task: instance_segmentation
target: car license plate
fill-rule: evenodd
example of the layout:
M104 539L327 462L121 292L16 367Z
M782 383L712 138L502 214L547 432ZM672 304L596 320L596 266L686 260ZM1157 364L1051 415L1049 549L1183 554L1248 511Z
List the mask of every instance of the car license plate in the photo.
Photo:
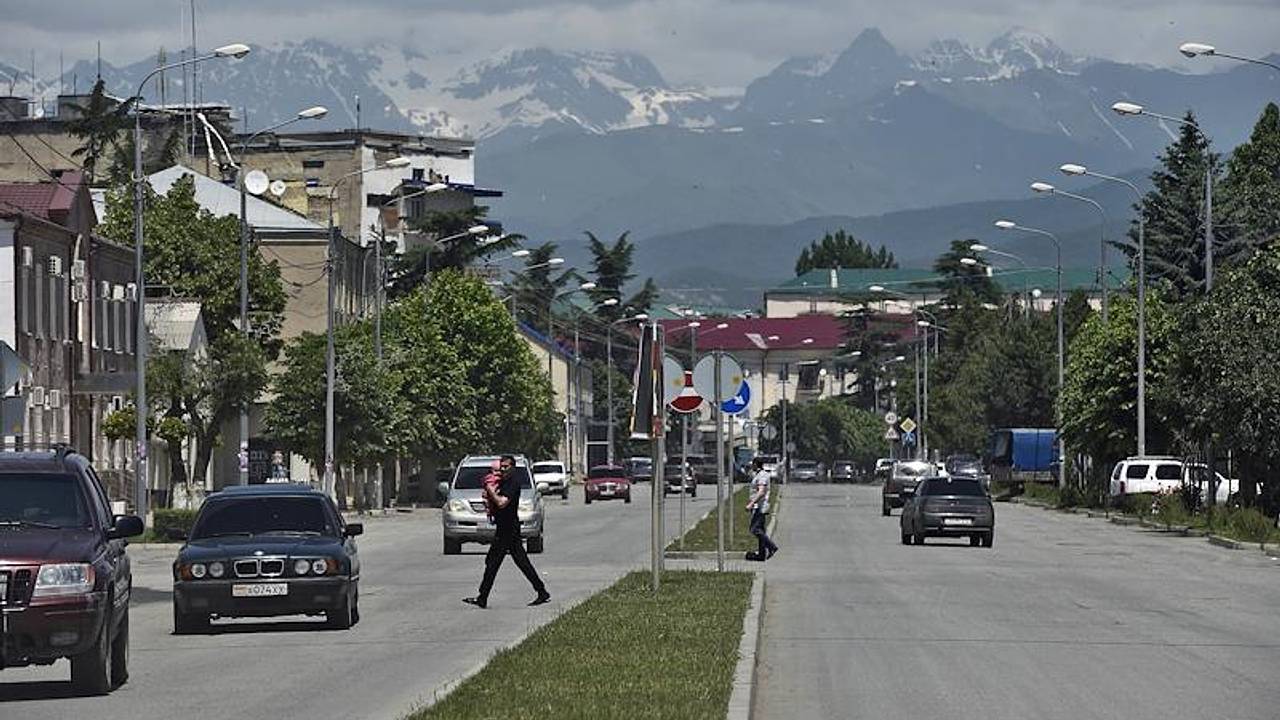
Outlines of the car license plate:
M252 584L236 584L232 586L232 597L246 597L250 598L257 597L288 596L288 583L254 583Z
M946 525L969 526L973 526L973 520L970 518L944 518L943 522Z

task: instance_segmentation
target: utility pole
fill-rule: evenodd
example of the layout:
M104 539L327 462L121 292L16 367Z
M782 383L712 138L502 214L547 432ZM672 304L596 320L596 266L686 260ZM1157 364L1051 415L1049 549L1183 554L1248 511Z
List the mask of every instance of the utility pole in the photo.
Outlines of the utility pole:
M724 506L724 460L722 391L721 382L722 352L716 349L713 353L714 363L714 400L712 408L712 414L716 424L715 431L717 471L717 512L717 568L720 573L724 571L724 554L725 529Z

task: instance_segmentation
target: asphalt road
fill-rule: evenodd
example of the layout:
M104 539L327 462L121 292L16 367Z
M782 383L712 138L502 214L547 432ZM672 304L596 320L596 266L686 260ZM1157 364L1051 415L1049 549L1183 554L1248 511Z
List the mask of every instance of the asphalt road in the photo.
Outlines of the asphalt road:
M900 545L897 510L891 518L880 517L878 488L862 486L791 486L778 523L779 556L767 564L766 617L761 647L755 718L824 718L1037 720L1219 718L1274 720L1280 712L1280 563L1257 552L1220 549L1197 538L1175 537L1017 505L999 504L994 549L970 548L967 541L930 540L924 547Z
M556 617L569 601L579 600L604 587L629 570L648 566L650 518L648 484L643 484L630 505L618 501L583 504L580 488L575 488L570 501L548 500L546 552L531 557L553 595L553 602L537 609L524 606L534 594L511 562L504 563L486 612L461 604L460 598L474 594L482 572L484 545L466 545L462 556L443 557L438 509L365 520L366 534L358 540L362 557L361 622L349 631L327 631L306 619L261 622L231 621L211 635L172 636L170 567L175 548L133 547L135 592L131 614L131 680L106 698L72 697L67 661L48 667L0 671L0 718L53 719L84 717L98 720L181 717L185 719L398 718L430 696L431 692L485 662L499 647L509 645L529 630ZM700 497L687 505L688 525L714 505L714 500ZM679 499L672 496L666 506L668 536L675 536Z

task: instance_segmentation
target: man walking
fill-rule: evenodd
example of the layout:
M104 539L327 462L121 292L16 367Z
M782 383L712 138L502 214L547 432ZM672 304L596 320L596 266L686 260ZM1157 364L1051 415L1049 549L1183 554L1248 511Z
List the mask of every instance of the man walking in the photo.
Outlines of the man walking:
M486 501L494 512L495 534L486 557L484 574L477 596L465 598L464 602L482 608L487 608L487 601L498 570L508 552L538 595L529 605L534 606L544 604L550 600L550 595L527 555L520 536L520 524L518 513L521 490L521 480L516 472L514 456L506 455L501 458L499 469L501 479L496 488L487 484L483 490Z
M759 456L752 460L752 496L746 506L747 510L752 512L750 524L750 532L757 537L759 548L756 553L747 553L747 560L767 561L778 551L778 547L769 537L766 530L768 512L770 511L769 496L772 475L764 469L763 462Z

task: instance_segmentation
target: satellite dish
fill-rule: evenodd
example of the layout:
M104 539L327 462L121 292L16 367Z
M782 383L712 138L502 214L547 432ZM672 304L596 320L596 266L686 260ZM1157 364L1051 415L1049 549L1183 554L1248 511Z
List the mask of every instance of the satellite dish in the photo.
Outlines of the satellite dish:
M269 183L269 179L266 173L260 170L252 170L244 177L244 185L247 192L255 196L260 195L268 189Z
M278 179L270 183L269 190L272 195L278 198L283 196L287 190L287 184L283 181Z

